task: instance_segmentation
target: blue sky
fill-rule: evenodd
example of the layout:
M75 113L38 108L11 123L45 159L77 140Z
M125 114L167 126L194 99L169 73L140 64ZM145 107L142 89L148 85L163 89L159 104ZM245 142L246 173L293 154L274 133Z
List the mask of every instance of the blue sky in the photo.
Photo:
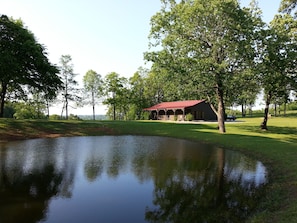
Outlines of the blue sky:
M70 54L73 60L75 74L78 73L77 79L80 83L84 75L89 69L93 69L103 77L110 72L117 72L120 76L131 77L137 70L141 66L146 66L143 57L143 53L148 50L148 37L150 29L150 18L160 9L161 5L160 0L0 0L0 13L16 19L21 18L25 24L35 35L37 39L41 44L45 45L49 54L49 58L52 63L58 64L61 55ZM277 12L280 0L259 0L259 5L263 12L263 17L264 21L269 22ZM77 109L69 112L76 114L91 114L91 108L86 107L83 109ZM97 107L97 113L104 114L106 110L104 106ZM246 6L249 4L250 0L241 0L241 5ZM57 107L53 112L59 114L61 109Z

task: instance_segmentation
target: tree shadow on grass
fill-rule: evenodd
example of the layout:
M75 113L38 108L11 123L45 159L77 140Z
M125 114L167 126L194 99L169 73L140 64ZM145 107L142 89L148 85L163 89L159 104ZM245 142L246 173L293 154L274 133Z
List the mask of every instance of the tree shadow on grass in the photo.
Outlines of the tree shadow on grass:
M288 141L292 143L297 143L297 127L282 127L272 126L268 126L268 130L261 130L260 127L254 126L241 126L240 129L245 130L250 132L261 133L262 135L267 137L268 136L271 134L282 135L290 135L284 137L284 140Z

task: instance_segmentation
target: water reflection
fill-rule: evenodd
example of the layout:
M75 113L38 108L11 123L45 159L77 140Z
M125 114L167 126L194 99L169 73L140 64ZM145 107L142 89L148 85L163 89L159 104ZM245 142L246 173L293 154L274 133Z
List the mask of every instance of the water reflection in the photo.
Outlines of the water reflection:
M241 222L256 206L258 198L262 193L261 189L266 183L266 170L262 163L248 158L239 153L213 147L184 140L156 137L128 136L103 136L101 137L82 137L30 140L0 144L0 218L1 222L105 222L186 222L224 222Z

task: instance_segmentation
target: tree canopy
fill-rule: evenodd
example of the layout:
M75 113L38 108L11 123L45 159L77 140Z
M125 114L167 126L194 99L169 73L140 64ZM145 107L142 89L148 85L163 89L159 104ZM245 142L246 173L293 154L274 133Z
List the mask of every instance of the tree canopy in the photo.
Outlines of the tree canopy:
M253 17L252 13L248 10L241 9L238 2L233 0L216 0L212 1L194 0L185 0L178 3L173 0L163 0L163 7L160 12L153 16L151 20L152 27L150 36L152 46L162 47L160 51L146 53L146 59L153 62L157 66L167 69L171 76L176 77L183 82L191 82L196 85L197 95L208 99L217 115L220 132L225 132L225 127L224 122L226 97L231 97L235 77L241 74L241 71L245 69L253 62L254 56L253 44L255 26L258 25Z
M271 100L274 99L283 97L288 98L289 91L296 89L296 77L297 39L296 32L297 22L291 15L285 14L283 15L276 15L268 27L263 32L262 41L257 65L256 69L258 73L262 88L264 89L265 95L265 105L266 103L264 118L261 128L267 130L268 111Z
M62 101L63 105L61 116L63 115L64 110L65 108L66 119L68 119L69 113L68 115L69 104L70 102L74 102L78 104L80 103L81 98L79 95L79 91L78 86L77 88L78 82L74 79L77 75L74 71L72 61L72 57L69 55L62 55L60 59L60 65L61 63L60 71L61 69L60 76L60 77L63 83Z
M0 18L0 90L0 117L3 117L5 101L8 93L19 91L25 95L26 87L36 89L41 92L45 92L48 97L55 95L56 90L60 88L62 83L60 79L57 75L59 71L57 67L51 64L48 59L46 51L44 46L37 42L34 36L23 24L22 20L14 20L9 18L5 15L1 15Z
M287 13L291 13L295 8L296 10L297 4L297 0L282 0L281 2L280 11Z
M124 115L127 111L126 107L129 103L128 102L129 96L127 88L125 86L127 83L127 79L123 77L120 77L119 73L113 72L111 72L106 75L104 82L105 82L105 88L104 93L106 97L106 99L102 102L105 104L111 106L110 109L113 110L108 112L112 114L113 120L117 120L117 113L119 117L120 116ZM116 111L118 110L119 112Z
M91 104L92 105L93 113L93 120L95 120L95 106L98 101L98 97L99 98L103 96L103 81L101 75L92 70L88 70L86 74L85 74L83 78L84 90L86 94L85 101L86 99L86 102Z

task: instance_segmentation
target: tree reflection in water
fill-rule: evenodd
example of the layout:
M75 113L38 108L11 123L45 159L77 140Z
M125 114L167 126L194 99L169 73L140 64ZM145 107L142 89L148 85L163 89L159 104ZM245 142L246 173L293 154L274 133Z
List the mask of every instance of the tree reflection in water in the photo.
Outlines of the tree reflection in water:
M0 216L0 222L6 223L25 222L38 222L46 217L45 215L49 204L50 199L60 196L61 197L70 198L72 188L74 172L74 166L68 166L66 161L69 157L67 154L56 156L55 151L46 152L47 156L45 157L36 156L38 149L48 150L55 145L48 141L47 148L38 148L29 141L24 145L29 147L27 148L20 148L12 151L7 149L4 145L0 146ZM58 163L67 164L59 167ZM33 151L29 149L33 146Z
M265 183L265 179L261 179L261 183L251 179L247 179L251 172L245 171L254 167L249 160L240 157L239 153L228 153L226 158L225 150L221 149L217 149L214 154L209 154L209 156L204 156L204 163L191 162L190 160L185 160L181 163L168 163L164 164L162 159L154 161L162 165L162 173L156 174L154 179L155 185L153 196L153 203L156 207L147 207L145 217L148 222L186 222L219 222L241 222L251 214L256 207L256 202L258 202L263 191L258 187ZM263 173L266 169L258 162L258 170L254 171Z
M238 153L188 141L161 137L125 136L107 136L103 137L82 137L51 139L28 140L23 142L0 143L0 222L10 223L19 222L62 222L65 216L73 223L82 221L91 222L216 222L241 222L257 208L257 203L261 196L267 180L265 167L259 162L250 159Z

